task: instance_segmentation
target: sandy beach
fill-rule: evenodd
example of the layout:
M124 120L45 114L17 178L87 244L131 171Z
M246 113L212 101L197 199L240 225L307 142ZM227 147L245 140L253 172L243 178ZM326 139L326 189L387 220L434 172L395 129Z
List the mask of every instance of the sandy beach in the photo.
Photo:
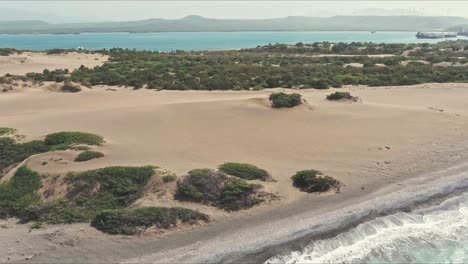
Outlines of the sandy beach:
M382 201L378 208L384 208L392 204L404 204L401 199L413 193L414 188L433 179L427 173L446 169L461 163L467 153L466 131L468 127L467 84L426 84L417 86L372 88L362 87L348 87L341 89L361 98L359 102L328 102L324 97L333 90L299 90L307 103L297 108L281 110L270 108L267 99L272 90L254 91L172 91L134 90L118 87L96 87L74 94L53 92L42 87L23 88L0 95L0 127L14 127L30 139L39 138L49 133L66 130L91 132L105 136L106 144L96 148L106 154L104 158L83 163L72 162L77 153L73 151L56 152L37 155L25 161L29 167L42 173L63 174L69 171L80 171L112 165L156 165L182 175L194 168L214 168L226 161L247 162L267 169L277 181L264 184L266 190L277 193L282 199L239 212L230 213L207 206L163 200L148 192L134 206L180 205L199 210L210 215L214 221L208 224L151 236L127 237L105 235L84 224L50 226L30 232L28 226L15 224L12 220L1 222L0 262L23 262L27 257L29 262L95 262L196 262L228 260L239 260L244 254L262 251L266 247L301 237L327 219L330 227L360 219L372 206L363 202L400 191L398 197ZM314 168L345 183L340 193L319 195L302 193L292 186L290 178L296 171ZM42 160L61 159L43 167ZM418 180L418 184L405 184L406 180Z

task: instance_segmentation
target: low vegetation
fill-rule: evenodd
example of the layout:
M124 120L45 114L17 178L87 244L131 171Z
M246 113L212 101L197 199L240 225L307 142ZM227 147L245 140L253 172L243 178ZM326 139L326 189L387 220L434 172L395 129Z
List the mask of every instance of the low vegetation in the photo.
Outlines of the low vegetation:
M353 96L348 92L338 92L338 91L326 96L326 99L330 101L336 101L347 100L356 101L357 99L357 98Z
M272 107L277 108L291 108L295 106L299 105L302 103L301 99L301 95L296 93L291 94L281 93L283 92L279 92L277 93L273 93L269 96L269 100L272 101Z
M223 164L218 167L219 171L223 172L230 175L238 177L245 180L261 180L266 181L271 179L270 174L266 170L262 169L250 164L242 163L227 162Z
M208 221L209 219L207 215L189 209L176 207L172 208L156 207L143 207L145 208L131 209L108 210L98 213L91 222L91 226L92 226L101 231L110 234L114 234L133 235L152 227L159 229L165 229L173 227L180 223L189 224L195 224L201 221Z
M104 157L104 154L100 152L94 151L83 151L73 160L76 162L81 162L88 161L90 160L99 158Z
M41 186L41 176L37 173L25 167L20 167L9 181L5 183L0 183L0 218L15 217L22 219L28 218L28 214L27 209L36 204L40 200L36 192Z
M16 131L16 129L5 127L0 127L0 136L4 136L14 134Z
M0 137L0 177L2 176L5 170L19 163L29 157L33 155L50 151L61 150L72 148L79 144L92 145L99 145L104 142L103 138L100 136L88 133L78 132L58 132L46 136L45 140L33 140L33 141L18 143L14 138L8 137ZM9 128L3 130L6 134L13 130Z
M92 217L98 212L109 209L119 209L124 208L139 198L143 195L144 187L154 174L155 167L151 166L135 167L128 167L117 166L113 167L108 167L100 169L77 173L70 173L67 178L70 188L66 198L70 201L73 206L78 208L88 216L86 217Z
M174 198L178 200L196 202L215 206L229 211L233 211L252 207L266 200L262 196L263 193L259 192L261 185L251 184L241 179L229 176L225 173L207 169L196 169L189 172L189 174L177 183L177 191Z
M46 202L42 201L38 192L42 185L42 176L26 167L20 167L10 181L0 184L0 218L17 217L23 222L40 222L52 224L83 222L93 219L96 214L104 210L124 208L143 195L143 188L154 173L154 167L146 166L144 167L110 167L78 173L70 173L67 180L69 187L66 198Z
M66 83L62 86L61 91L63 92L74 93L82 91L80 90L82 89L78 86L74 85L73 84L69 82L64 82Z
M105 142L102 137L94 134L82 132L70 131L66 131L64 132L60 132L47 135L44 142L49 146L55 150L60 150L67 149L74 145L84 144L87 145L100 145Z
M176 181L177 177L175 174L170 174L162 176L162 178L163 182L167 183Z
M10 48L0 48L0 56L8 56L13 54L19 52L18 50Z
M324 175L319 171L315 170L304 170L302 171L298 171L295 175L291 177L294 186L305 192L325 192L333 188L339 188L340 184L337 180L331 177Z
M150 166L138 167L111 167L79 173L72 173L68 175L69 187L68 194L65 198L44 202L38 192L42 186L42 178L44 177L24 166L19 168L11 179L7 182L0 184L0 218L17 217L22 223L33 222L31 228L40 228L43 223L54 224L65 224L91 221L91 225L99 230L111 234L117 234L132 235L152 227L160 229L166 229L182 223L187 224L195 224L201 221L209 221L209 217L202 213L179 207L172 208L152 207L133 209L126 208L143 194L143 188L154 173L155 167Z
M49 147L43 141L39 140L35 140L23 143L17 143L14 138L4 137L0 137L0 178L2 177L4 172L8 169L16 165L32 155L49 151Z
M438 67L435 63L444 62L464 64L468 62L468 51L463 47L468 46L467 41L451 41L432 44L381 44L356 42L352 43L331 43L327 42L311 43L299 43L295 45L279 44L272 44L249 49L217 51L177 51L168 53L148 51L138 51L118 48L107 50L94 51L110 56L109 61L94 68L81 67L71 72L64 70L45 71L41 73L27 74L26 79L36 82L48 81L80 83L85 86L102 85L128 86L137 89L144 87L157 90L245 90L281 87L299 89L325 89L329 87L339 88L343 85L358 85L381 86L409 85L433 82L468 82L468 73L465 66ZM407 60L414 61L420 60L430 62L427 64L410 63L405 66L400 63ZM343 54L356 56L311 56L321 54ZM389 57L368 57L374 54L390 54L395 56ZM362 65L364 67L344 67L354 63ZM54 50L49 53L68 52L65 50Z

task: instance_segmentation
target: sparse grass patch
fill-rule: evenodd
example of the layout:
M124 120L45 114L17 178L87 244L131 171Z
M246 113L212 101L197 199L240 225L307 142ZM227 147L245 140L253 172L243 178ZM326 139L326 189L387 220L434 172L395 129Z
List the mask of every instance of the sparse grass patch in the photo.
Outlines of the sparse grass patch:
M157 207L143 207L145 208L131 209L109 210L101 212L95 216L91 223L92 226L101 231L110 234L115 234L132 235L145 230L151 227L155 227L159 229L166 229L177 225L178 222L191 224L195 224L201 221L209 221L209 217L206 215L189 209L176 207L171 208Z
M340 182L333 178L322 174L320 171L314 170L302 170L304 171L299 171L293 176L291 178L293 181L293 185L298 188L302 191L307 192L324 192L329 190L333 188L340 188Z
M73 83L67 82L62 86L61 90L62 92L75 93L80 92L82 89L78 86L71 84Z
M8 56L17 52L19 52L18 50L10 48L0 48L0 56Z
M302 95L295 93L291 94L281 93L283 92L279 92L277 93L273 93L269 96L269 100L272 101L272 107L275 108L291 108L295 106L299 105L302 103L301 99Z
M256 180L256 179L265 181L271 179L270 175L266 170L262 169L250 164L242 163L227 162L219 166L219 170L230 175L238 177L247 180Z
M357 98L353 96L348 92L335 92L327 96L326 99L330 101L351 100L356 102Z
M16 133L16 129L12 128L4 127L0 127L0 136L4 136L9 135Z
M168 175L164 175L162 178L163 182L167 183L172 182L174 182L177 178L178 177L174 174L170 174Z
M100 152L94 151L83 151L73 160L76 162L81 162L88 161L90 160L99 158L104 157L104 154Z
M30 229L38 229L42 228L43 224L42 222L33 222L30 227Z

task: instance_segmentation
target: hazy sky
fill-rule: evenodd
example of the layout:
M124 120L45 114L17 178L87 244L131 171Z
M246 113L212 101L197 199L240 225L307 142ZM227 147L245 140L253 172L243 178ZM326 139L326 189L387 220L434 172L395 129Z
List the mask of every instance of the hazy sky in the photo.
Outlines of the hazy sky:
M265 18L295 16L322 16L345 15L444 15L468 17L468 1L363 1L263 1L72 1L68 0L54 1L0 1L0 20L40 19L51 22L117 21L136 20L151 18L177 18L194 14L214 18Z

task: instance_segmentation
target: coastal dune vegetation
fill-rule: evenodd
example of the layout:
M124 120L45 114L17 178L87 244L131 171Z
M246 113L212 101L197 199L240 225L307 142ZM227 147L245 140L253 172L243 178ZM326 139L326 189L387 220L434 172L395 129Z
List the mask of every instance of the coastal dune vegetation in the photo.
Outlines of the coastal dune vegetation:
M22 77L18 76L0 77L0 83L7 82L10 77L37 82L51 81L80 83L85 86L106 85L128 86L136 89L145 88L159 90L253 90L278 87L300 89L326 89L330 87L340 88L344 85L392 86L399 85L410 85L434 82L438 83L449 82L468 82L466 67L468 61L467 40L433 44L396 44L352 43L333 43L325 42L308 44L298 43L294 45L274 44L247 49L219 51L178 51L167 53L152 51L140 51L116 48L108 50L91 51L111 56L108 61L102 65L92 68L82 67L70 72L66 70L45 70L41 73L29 73ZM449 65L440 66L442 62ZM417 63L423 61L428 63Z
M338 91L336 92L335 92L326 96L326 99L330 101L344 101L342 100L357 101L358 99L358 98L353 96L348 92L342 92Z
M100 231L111 234L133 235L145 232L149 229L167 229L181 225L192 225L210 221L210 216L204 213L181 207L148 206L134 208L134 203L143 197L155 187L160 190L166 183L169 189L175 187L169 194L175 202L189 202L212 206L229 212L251 208L260 204L281 198L276 194L263 191L264 185L248 181L274 182L273 177L265 170L249 163L227 162L220 165L217 170L209 169L196 169L189 171L187 175L179 178L173 173L165 170L163 174L157 166L113 166L78 172L70 172L60 175L40 173L28 167L28 163L23 164L7 179L0 182L0 219L17 218L22 223L32 223L30 228L40 228L45 224L66 224L87 222ZM18 131L12 128L0 128L0 145L1 169L4 174L32 155L58 150L79 149L102 145L105 141L102 136L84 132L66 131L48 134L42 139L20 142L15 141ZM76 156L75 161L82 162L102 157L103 153L86 149ZM315 191L319 192L329 190L325 186L329 182L322 182L322 177L315 177L313 182Z
M22 161L31 156L37 154L51 151L71 149L81 145L93 145L97 146L102 144L104 140L101 136L89 133L70 131L59 132L46 135L43 140L19 141L16 139L20 135L14 135L15 131L16 130L4 128L3 136L0 134L0 178L2 177L6 169L10 168L18 164ZM13 136L8 136L12 134Z
M79 162L89 161L90 160L99 158L104 157L104 154L102 152L92 151L87 150L82 152L76 157L74 161Z
M249 183L242 179L230 176L222 172L208 169L195 169L187 173L189 174L177 182L177 191L174 197L178 200L195 202L215 206L228 211L234 211L249 208L266 201L267 194L260 191L261 185Z
M299 93L288 94L280 92L276 93L272 93L269 97L269 99L272 103L272 107L275 108L291 108L300 105L302 102L301 97L302 97Z
M335 189L339 190L341 183L335 179L329 176L323 174L321 171L313 170L307 170L299 171L291 177L294 186L305 192L325 192L331 189Z

